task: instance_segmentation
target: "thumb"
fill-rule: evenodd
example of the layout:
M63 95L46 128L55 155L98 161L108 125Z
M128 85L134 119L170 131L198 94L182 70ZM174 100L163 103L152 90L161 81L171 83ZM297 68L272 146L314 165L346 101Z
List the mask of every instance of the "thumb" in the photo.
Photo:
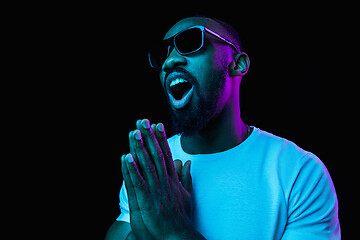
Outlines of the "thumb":
M192 194L193 189L192 186L192 178L190 173L191 161L189 160L187 161L186 161L182 169L181 176L181 181L183 186L188 192Z
M178 159L177 159L175 160L174 161L174 165L178 178L179 181L181 181L181 174L183 169L182 165L182 161Z

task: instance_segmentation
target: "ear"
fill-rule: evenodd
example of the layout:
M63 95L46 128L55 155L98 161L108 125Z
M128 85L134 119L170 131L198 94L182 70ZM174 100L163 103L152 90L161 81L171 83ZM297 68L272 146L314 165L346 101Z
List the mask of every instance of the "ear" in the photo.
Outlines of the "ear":
M234 77L237 76L242 76L246 74L249 68L250 64L250 60L248 56L245 52L241 52L241 53L236 54L233 62L230 63L229 68L229 74Z

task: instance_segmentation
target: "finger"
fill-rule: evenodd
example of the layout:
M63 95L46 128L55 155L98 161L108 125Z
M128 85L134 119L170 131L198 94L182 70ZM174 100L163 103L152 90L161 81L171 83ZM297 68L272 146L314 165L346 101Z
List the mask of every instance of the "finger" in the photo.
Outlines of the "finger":
M135 190L136 196L137 201L140 209L142 210L143 207L147 208L151 208L149 192L148 191L147 185L143 178L139 172L138 168L131 153L125 156L125 160L127 169L130 177L133 189Z
M154 194L160 194L159 187L159 183L157 175L155 166L150 157L148 152L145 147L143 143L143 139L140 130L136 130L135 129L134 134L130 140L134 149L133 149L137 157L139 164L138 166L140 166L140 171L145 180L148 185L149 191L153 193Z
M159 180L160 186L161 184L163 188L168 186L168 178L165 164L164 155L162 151L154 133L151 127L149 120L145 119L143 119L139 127L140 127L141 134L143 139L143 144L148 151L149 154L154 163Z
M147 238L145 237L150 235L143 221L140 209L137 200L136 192L133 185L131 180L130 173L129 173L125 157L125 155L123 155L121 159L121 163L123 176L128 196L128 200L130 213L130 222L133 234L135 231L141 239L145 239Z
M165 165L166 165L167 172L170 178L174 178L181 175L176 175L176 172L172 156L170 148L168 144L165 130L164 126L162 123L158 123L156 126L156 137L157 139L164 156Z
M189 160L187 161L186 161L182 169L181 176L181 182L183 186L188 192L192 194L193 190L192 185L192 179L190 171L191 163L191 161Z
M133 139L134 139L134 132L136 131L130 131L129 134L129 144L130 152L132 155L137 166L139 166L140 165L135 151L135 147Z
M137 129L139 129L140 131L141 125L142 120L137 120L136 125Z
M151 124L151 128L154 133L156 132L156 124Z
M121 158L121 168L123 176L123 179L125 183L126 190L128 197L128 201L131 218L133 218L133 220L142 220L140 210L138 205L135 191L133 185L131 181L130 175L126 165L125 155L124 154Z
M179 183L181 180L182 164L182 161L177 159L178 160L174 160L174 166L178 177Z

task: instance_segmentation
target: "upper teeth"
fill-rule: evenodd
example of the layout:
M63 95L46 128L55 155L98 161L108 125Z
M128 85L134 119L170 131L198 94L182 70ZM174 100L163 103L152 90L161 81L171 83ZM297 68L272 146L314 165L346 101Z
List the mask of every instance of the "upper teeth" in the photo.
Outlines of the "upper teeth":
M180 83L189 82L187 80L183 79L182 79L176 78L178 79L174 79L170 84L170 88L171 87Z

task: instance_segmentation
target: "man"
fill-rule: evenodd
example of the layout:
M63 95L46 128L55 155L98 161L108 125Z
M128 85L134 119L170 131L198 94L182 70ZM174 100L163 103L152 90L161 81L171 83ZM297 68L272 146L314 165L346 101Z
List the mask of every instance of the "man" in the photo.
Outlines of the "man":
M326 168L316 156L300 148L290 141L273 135L255 127L250 127L240 120L239 89L242 78L247 72L250 64L247 54L242 51L239 36L231 26L219 20L202 17L191 17L179 21L167 32L162 43L149 53L150 66L160 69L160 78L169 106L175 135L167 140L163 123L151 124L147 118L136 122L137 129L129 133L130 153L121 158L124 183L120 192L120 202L121 214L108 231L107 239L297 239L340 239L337 198L332 181Z

